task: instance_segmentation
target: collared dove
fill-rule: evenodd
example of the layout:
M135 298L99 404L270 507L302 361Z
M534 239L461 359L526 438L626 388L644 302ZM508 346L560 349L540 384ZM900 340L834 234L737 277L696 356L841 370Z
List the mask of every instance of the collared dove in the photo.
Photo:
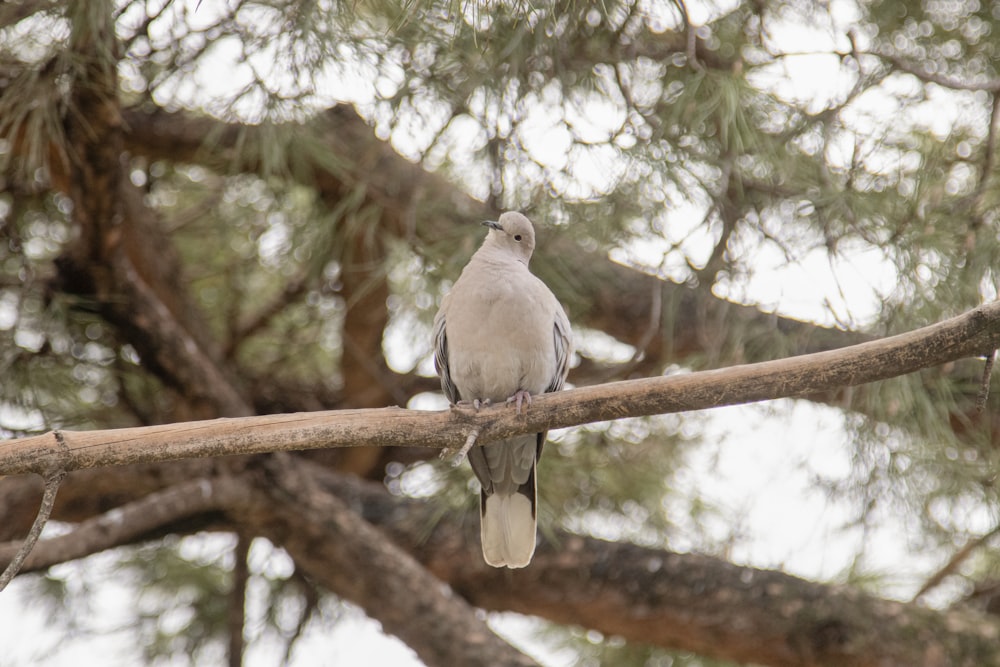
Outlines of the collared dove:
M544 283L530 272L527 266L536 242L532 223L521 213L506 212L496 221L483 222L490 228L484 241L444 299L434 322L435 366L441 378L443 391L452 403L472 403L476 407L493 402L515 403L519 415L523 404L531 405L531 396L561 389L567 374L572 345L569 319L560 303ZM473 470L481 484L481 535L484 558L490 566L517 568L527 566L534 552L536 533L536 464L547 434L543 432L472 447L467 454Z

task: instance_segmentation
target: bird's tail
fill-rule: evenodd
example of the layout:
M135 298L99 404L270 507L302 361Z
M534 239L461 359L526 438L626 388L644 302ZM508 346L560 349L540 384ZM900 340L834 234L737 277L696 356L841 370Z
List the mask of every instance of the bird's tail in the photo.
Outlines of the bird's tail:
M484 491L481 497L481 542L485 561L491 566L498 567L521 568L529 564L535 549L536 535L536 497L535 462L532 461L530 473L526 482L513 491L499 491L489 495Z
M535 549L536 519L536 465L545 434L530 434L473 448L467 453L471 466L481 484L481 537L484 556L487 563L495 567L521 568L528 565Z

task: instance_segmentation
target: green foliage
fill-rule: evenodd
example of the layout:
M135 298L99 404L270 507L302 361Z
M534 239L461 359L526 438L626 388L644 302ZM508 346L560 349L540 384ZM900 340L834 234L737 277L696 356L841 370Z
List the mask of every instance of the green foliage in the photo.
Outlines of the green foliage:
M123 558L119 566L123 576L133 579L137 595L138 633L146 662L151 663L169 656L189 656L192 665L217 651L225 639L231 573L231 569L218 558L205 560L185 558L174 548L157 546L136 549L131 556Z
M231 548L219 549L219 542L232 542L217 534L176 540L172 539L124 551L117 565L117 575L134 593L132 604L136 612L134 633L136 646L142 649L143 664L202 664L221 660L229 637L234 561L240 555ZM321 599L308 583L288 570L288 558L263 541L256 541L250 549L244 638L251 651L258 646L283 646L286 658L292 654L296 643L316 616L325 616L328 622L341 614L340 603L332 599ZM43 599L56 601L52 594L44 594Z
M663 545L669 541L673 521L662 508L671 494L671 478L678 468L686 448L696 445L692 437L682 435L681 420L675 416L654 419L626 420L587 426L567 432L548 445L539 468L539 483L544 492L540 500L543 521L557 517L561 527L607 539L630 541L647 545Z

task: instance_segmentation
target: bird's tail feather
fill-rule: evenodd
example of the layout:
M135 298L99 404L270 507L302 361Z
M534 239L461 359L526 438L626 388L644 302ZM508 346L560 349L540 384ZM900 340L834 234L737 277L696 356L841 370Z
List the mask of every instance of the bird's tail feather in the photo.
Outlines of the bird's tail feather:
M483 493L481 507L481 539L484 558L489 565L496 567L522 568L529 564L535 549L536 533L536 524L535 497L536 489L534 470L526 483L515 492L510 494L496 493L488 496Z
M540 434L530 434L470 449L468 456L473 469L482 486L481 499L481 538L484 557L487 563L495 567L521 568L529 564L535 548L536 518L536 473L537 457L540 452Z

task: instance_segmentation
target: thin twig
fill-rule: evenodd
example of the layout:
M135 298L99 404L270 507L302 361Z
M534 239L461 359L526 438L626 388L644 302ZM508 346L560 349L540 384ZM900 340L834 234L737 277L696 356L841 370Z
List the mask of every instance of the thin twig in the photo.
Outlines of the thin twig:
M287 638L283 659L279 664L284 665L291 664L291 657L298 640L302 638L307 626L314 616L315 612L319 609L320 595L316 586L308 577L297 570L292 576L302 588L303 606L297 625L291 636Z
M933 83L946 88L956 90L1000 92L1000 78L993 78L985 81L965 80L931 72L926 70L917 63L912 63L897 55L872 51L863 54L874 56L888 62L895 69L912 75L926 83Z
M945 578L954 573L957 569L972 553L1000 531L1000 524L986 534L970 540L950 558L947 563L930 577L926 581L914 596L912 600L914 602L941 583Z
M364 370L386 393L390 394L397 405L405 405L409 400L387 368L378 364L372 360L371 355L365 353L361 346L346 331L341 334L342 345L346 353L350 354Z
M981 383L976 402L976 412L981 414L985 410L989 393L990 382L996 356L996 350L994 350L986 356Z
M308 291L310 277L308 271L302 271L297 275L289 280L281 293L268 304L245 320L232 326L228 338L223 347L223 356L227 359L231 359L239 347L244 341L267 326L290 305L296 301Z
M635 346L635 350L632 356L626 363L610 366L598 377L597 382L603 383L618 377L625 377L641 363L645 356L648 348L662 328L662 307L663 297L661 284L655 284L652 289L649 321L646 329Z
M997 160L997 143L1000 132L1000 94L994 93L994 99L991 107L987 138L985 142L985 153L982 165L979 181L974 194L974 200L981 208L987 187L996 168Z
M686 54L689 66L698 71L704 71L704 67L697 58L697 39L696 28L691 22L686 2L683 0L677 0L677 4L681 10L683 17L686 36Z
M18 551L0 576L0 591L3 591L18 573L35 545L41 533L51 514L58 489L66 475L65 470L60 470L47 476L45 480L45 489L39 510L28 534Z

